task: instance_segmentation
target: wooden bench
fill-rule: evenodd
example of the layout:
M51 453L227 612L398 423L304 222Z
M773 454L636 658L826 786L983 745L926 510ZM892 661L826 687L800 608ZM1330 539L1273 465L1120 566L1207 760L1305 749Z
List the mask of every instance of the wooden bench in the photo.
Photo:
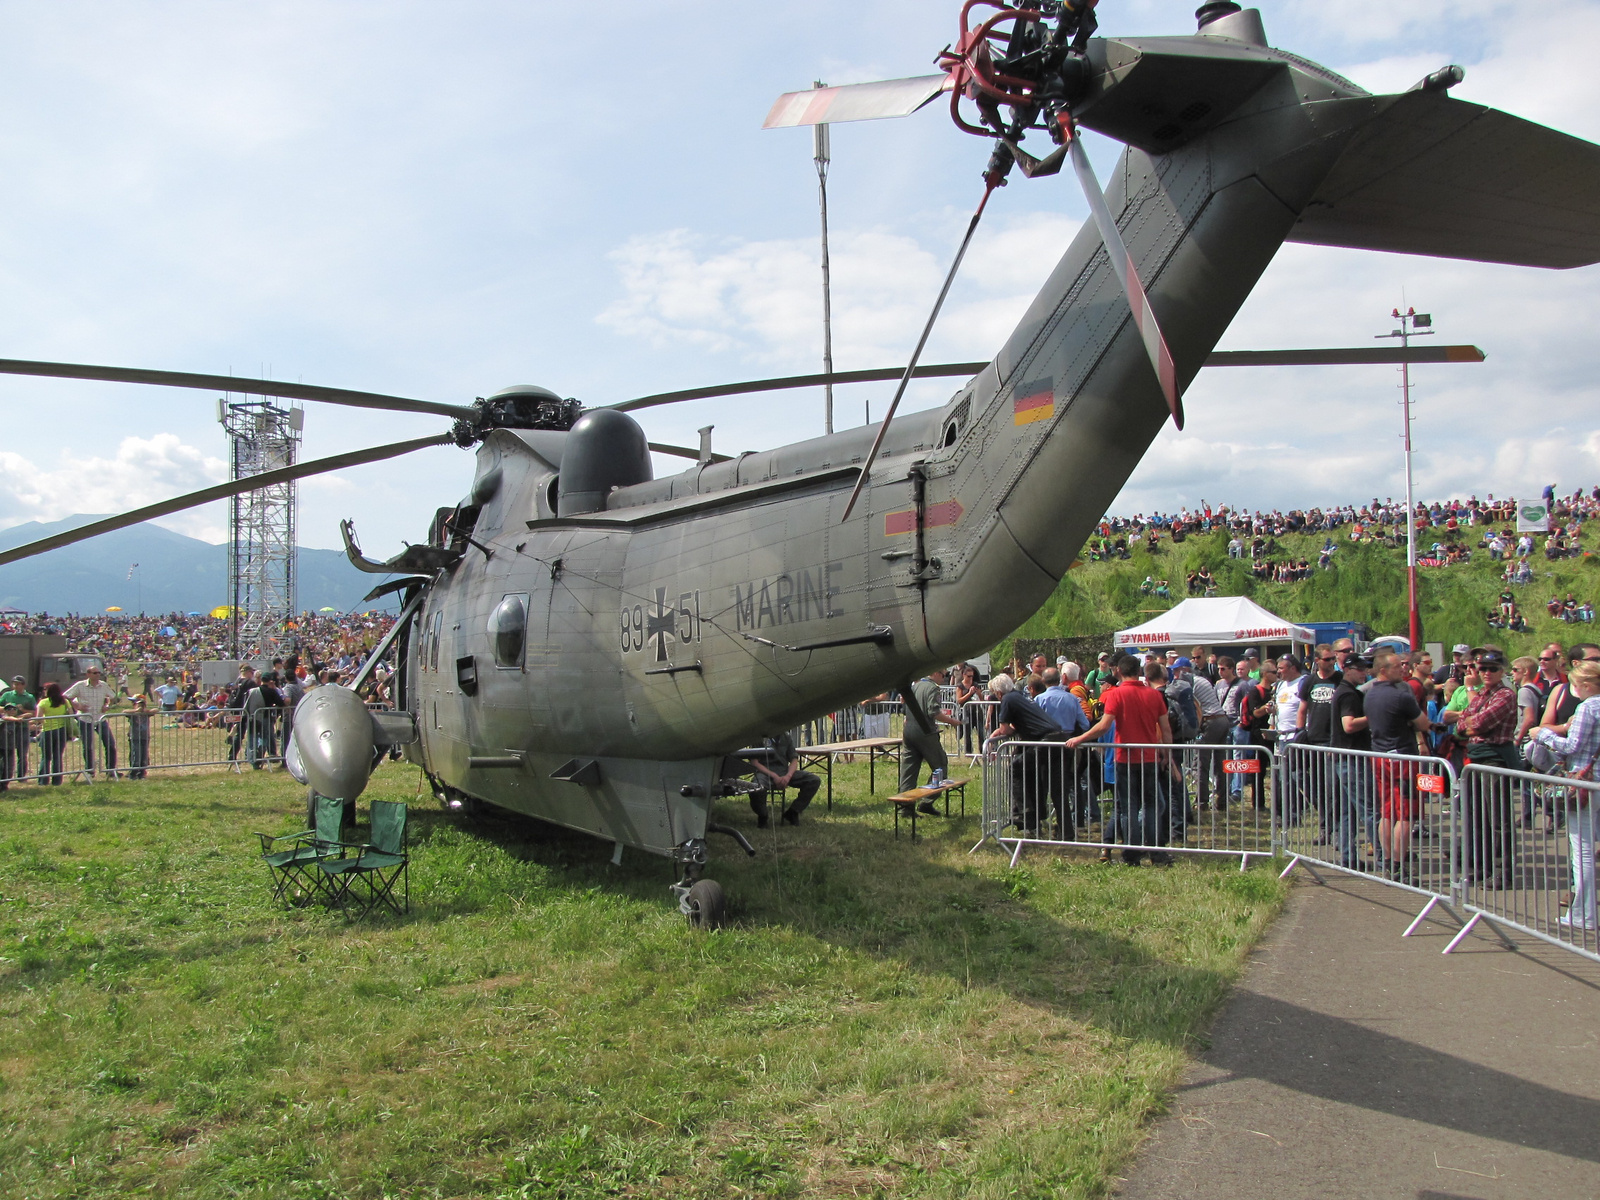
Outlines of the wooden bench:
M944 816L949 817L949 800L951 792L960 792L960 815L965 816L965 799L964 790L968 780L952 780L946 781L937 787L914 788L889 797L895 816L895 835L897 839L902 812L909 817L911 824L911 840L917 840L918 805L943 795L944 801Z

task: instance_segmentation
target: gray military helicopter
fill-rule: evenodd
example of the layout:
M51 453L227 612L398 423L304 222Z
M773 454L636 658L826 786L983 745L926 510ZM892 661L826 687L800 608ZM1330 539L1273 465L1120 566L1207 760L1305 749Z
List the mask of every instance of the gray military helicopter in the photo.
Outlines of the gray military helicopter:
M992 140L985 200L1015 166L1038 178L1073 163L1094 212L992 362L760 381L671 393L588 410L541 387L512 387L468 406L235 377L0 360L0 372L217 389L453 418L448 433L322 459L200 491L2 553L0 564L255 487L448 443L477 448L474 478L462 502L439 510L426 541L382 563L365 558L345 525L350 560L366 571L400 574L371 593L399 592L397 712L371 718L352 690L318 688L295 716L296 769L323 795L355 797L384 749L401 745L446 801L493 804L673 859L679 905L696 925L720 923L725 897L705 873L708 833L738 834L712 818L742 767L734 753L765 732L794 725L988 647L1020 625L1051 593L1169 415L1182 423L1181 391L1208 362L1442 361L1473 356L1459 349L1217 356L1213 348L1284 240L1556 268L1600 262L1600 147L1448 95L1462 72L1447 66L1405 93L1379 96L1268 42L1259 14L1231 2L1202 4L1195 34L1097 38L1092 0L1042 0L1026 10L967 0L960 40L941 57L942 75L782 98L769 125L908 114L943 92L960 127ZM651 444L630 410L706 396L931 373L969 376L941 408L739 457ZM1127 145L1103 196L1075 136L1088 127ZM682 473L653 479L652 449L694 459Z

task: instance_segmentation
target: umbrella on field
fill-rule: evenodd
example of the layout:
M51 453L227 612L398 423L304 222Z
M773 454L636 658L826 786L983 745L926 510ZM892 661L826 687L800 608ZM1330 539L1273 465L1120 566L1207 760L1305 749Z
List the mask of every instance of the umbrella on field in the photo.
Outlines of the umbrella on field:
M122 612L123 608L116 606L111 606L106 609L105 612L111 613Z
M330 612L337 612L338 610L332 607L323 607L318 611L327 613Z

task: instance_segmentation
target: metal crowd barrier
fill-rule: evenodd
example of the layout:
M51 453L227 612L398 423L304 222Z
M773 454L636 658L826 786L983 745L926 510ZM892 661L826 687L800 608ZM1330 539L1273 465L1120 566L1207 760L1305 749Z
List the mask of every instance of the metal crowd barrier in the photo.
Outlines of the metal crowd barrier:
M1595 872L1596 805L1600 805L1600 783L1470 762L1461 773L1459 807L1458 887L1454 899L1469 918L1447 950L1452 949L1483 919L1600 961L1596 913Z
M1594 879L1596 807L1600 805L1600 783L1470 762L1458 775L1449 762L1436 756L1381 754L1288 743L1279 747L1278 850L1290 858L1284 876L1301 863L1366 877L1426 897L1426 903L1402 935L1411 936L1438 906L1452 912L1463 926L1442 951L1451 953L1482 921L1509 944L1508 928L1600 961Z
M64 718L37 718L0 722L0 779L11 785L65 783L98 775L139 779L149 771L222 766L236 769L280 763L287 731L283 711L274 709L250 718L242 710L200 709L175 711L111 712L97 719L80 714ZM63 727L46 728L52 721L64 721Z
M1266 746L1087 743L1070 749L1061 742L1007 741L985 760L981 844L991 839L1010 852L1014 866L1027 846L1087 848L1123 854L1124 859L1178 855L1238 857L1242 871L1252 858L1274 855L1274 819L1269 786L1275 759Z
M1279 745L1276 796L1280 851L1291 858L1282 875L1304 862L1343 872L1378 878L1392 886L1428 897L1428 904L1406 933L1411 934L1438 901L1450 899L1457 837L1453 799L1457 789L1456 773L1448 761L1439 757L1337 749L1290 741Z

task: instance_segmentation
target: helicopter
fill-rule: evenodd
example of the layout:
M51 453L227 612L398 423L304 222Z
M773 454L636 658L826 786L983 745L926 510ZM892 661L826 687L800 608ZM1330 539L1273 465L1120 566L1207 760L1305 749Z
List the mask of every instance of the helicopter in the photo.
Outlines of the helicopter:
M983 203L1016 172L1045 180L1071 165L1093 213L992 361L922 366L915 353L906 367L716 385L589 408L536 385L516 385L468 405L230 376L0 359L0 373L212 389L437 416L452 423L439 434L323 458L203 489L0 553L0 564L257 487L447 444L476 449L467 495L438 509L424 540L383 561L365 556L348 521L341 526L349 559L361 570L394 577L368 595L397 594L401 615L351 686L315 688L296 711L289 769L319 794L354 799L384 754L398 748L449 806L497 805L672 860L677 905L699 927L722 923L726 899L707 871L710 835L726 835L754 854L739 831L714 820L717 800L739 792L749 743L897 685L908 698L908 719L931 728L908 683L929 667L975 655L1016 629L1051 593L1168 418L1183 425L1182 392L1208 364L1482 360L1471 347L1217 353L1214 347L1285 240L1568 270L1600 261L1600 146L1449 95L1463 72L1446 66L1404 93L1377 95L1269 42L1259 12L1222 0L1200 5L1195 32L1153 37L1099 37L1094 0L1039 0L1028 9L968 0L936 76L787 94L768 115L769 127L911 115L944 95L958 127L990 144ZM633 413L666 403L838 382L945 376L962 380L943 406L899 417L738 457L651 442ZM357 694L373 664L394 657L396 710L371 715ZM1103 192L1081 149L1083 128L1126 146ZM655 478L652 451L691 460L685 471Z

